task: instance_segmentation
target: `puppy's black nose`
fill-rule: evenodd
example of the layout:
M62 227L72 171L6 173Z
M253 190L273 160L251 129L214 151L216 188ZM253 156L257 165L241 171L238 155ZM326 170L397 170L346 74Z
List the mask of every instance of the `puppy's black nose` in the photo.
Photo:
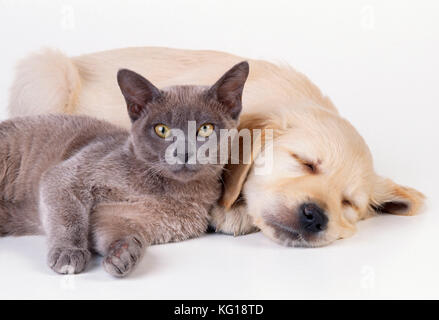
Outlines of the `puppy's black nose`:
M300 219L300 223L303 228L308 231L313 233L317 233L326 229L328 223L328 219L323 210L317 205L313 203L306 203L301 205L299 209Z

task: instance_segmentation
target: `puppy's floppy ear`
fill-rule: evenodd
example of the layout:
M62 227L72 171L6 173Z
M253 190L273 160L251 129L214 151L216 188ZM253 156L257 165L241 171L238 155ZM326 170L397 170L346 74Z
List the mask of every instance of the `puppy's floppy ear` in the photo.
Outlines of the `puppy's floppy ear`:
M425 197L424 195L415 189L398 185L389 179L378 177L374 189L370 207L375 213L385 213L401 215L413 215L419 212L423 204Z
M117 78L118 83L127 104L128 112L132 122L133 122L139 118L143 112L147 111L146 108L147 104L161 96L160 90L157 88L150 82L139 74L127 69L122 69L118 71Z
M210 97L214 98L226 107L229 113L234 120L238 118L242 108L242 94L246 80L248 76L249 72L249 66L248 62L244 61L239 63L234 66L228 71L210 88L208 93Z
M255 141L254 134L261 134L260 145L255 145L252 143L251 153L247 155L250 159L243 159L243 152L244 148L242 144L244 140L240 139L239 153L239 164L231 164L230 161L225 166L222 179L224 188L222 196L219 201L219 205L220 205L227 209L230 209L240 195L248 174L253 165L253 163L265 146L265 134L264 129L273 129L274 137L278 136L282 131L275 123L271 122L267 115L259 114L249 114L241 116L240 123L238 130L249 129L253 141ZM255 133L254 129L262 129Z

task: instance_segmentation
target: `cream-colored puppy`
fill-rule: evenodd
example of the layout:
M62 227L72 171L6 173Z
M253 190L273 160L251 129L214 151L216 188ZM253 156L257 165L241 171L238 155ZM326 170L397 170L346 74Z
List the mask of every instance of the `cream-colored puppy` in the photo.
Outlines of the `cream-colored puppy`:
M357 221L382 213L412 215L418 212L423 202L423 195L414 189L401 186L375 174L371 155L365 142L353 127L339 115L330 100L321 94L320 90L303 75L287 66L278 66L265 61L250 60L250 73L244 92L241 128L256 129L273 129L275 140L265 142L260 153L255 148L252 159L256 161L265 156L268 150L273 153L273 169L270 174L256 174L253 164L228 165L224 175L225 185L224 195L220 203L212 212L212 225L218 230L229 233L241 234L253 231L256 227L273 240L288 246L319 246L353 235ZM125 127L130 124L115 78L118 68L128 68L145 75L160 87L183 84L210 84L225 70L244 58L221 52L184 50L146 47L142 48L130 48L96 53L70 58L56 51L49 50L31 56L19 64L15 81L11 91L9 110L12 116L17 116L46 113L84 114L97 117Z

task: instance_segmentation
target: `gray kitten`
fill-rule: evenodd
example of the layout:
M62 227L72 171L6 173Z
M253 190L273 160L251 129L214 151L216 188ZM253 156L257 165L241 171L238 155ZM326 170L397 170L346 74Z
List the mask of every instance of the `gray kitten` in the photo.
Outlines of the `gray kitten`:
M34 234L47 234L49 248L48 265L58 273L78 273L84 270L91 256L90 249L104 256L104 268L111 274L119 277L127 275L139 261L148 245L182 240L201 235L207 228L209 210L221 194L220 177L222 164L202 164L191 161L196 150L173 153L180 161L170 165L166 160L166 151L173 141L170 133L176 128L188 135L188 121L196 121L199 135L206 137L215 132L219 138L219 130L235 128L240 114L242 92L249 70L248 62L242 62L231 69L211 87L189 86L178 86L160 90L143 77L129 70L119 70L118 82L127 103L128 113L132 121L131 133L109 123L83 116L54 115L16 118L0 123L0 236Z

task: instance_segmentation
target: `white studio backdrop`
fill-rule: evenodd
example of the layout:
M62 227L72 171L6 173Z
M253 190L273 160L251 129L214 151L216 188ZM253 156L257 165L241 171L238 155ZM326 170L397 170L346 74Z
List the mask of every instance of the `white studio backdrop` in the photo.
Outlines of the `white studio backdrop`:
M439 88L439 1L377 1L345 0L283 1L275 0L223 1L201 0L175 1L152 0L101 1L79 0L0 0L0 119L5 119L9 87L13 77L14 66L20 58L43 47L55 47L71 55L129 46L159 46L227 51L244 56L288 63L311 78L333 101L342 115L351 121L368 143L374 156L377 171L401 183L415 187L429 196L423 215L414 218L382 217L359 224L359 231L353 238L339 242L330 247L312 250L282 248L259 235L235 239L223 236L211 236L183 243L156 247L150 249L159 266L145 266L146 272L116 286L100 269L75 279L74 290L65 290L66 284L44 266L44 240L39 238L0 239L0 283L9 290L0 292L0 297L107 297L234 298L327 298L439 297L437 292L439 261L437 227L439 222L437 185L439 157L438 144ZM215 288L202 290L203 282L212 281ZM155 288L155 296L140 287ZM35 251L29 247L35 243Z

